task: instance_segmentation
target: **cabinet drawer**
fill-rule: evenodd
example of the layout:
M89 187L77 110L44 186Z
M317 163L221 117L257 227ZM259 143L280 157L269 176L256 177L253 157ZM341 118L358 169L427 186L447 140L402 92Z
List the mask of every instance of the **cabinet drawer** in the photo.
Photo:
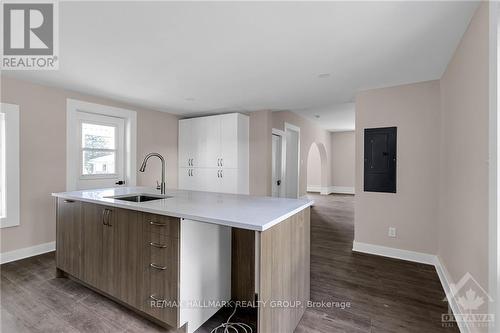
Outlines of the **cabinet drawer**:
M143 233L154 233L164 235L169 237L178 238L179 236L179 227L180 219L178 218L171 217L154 214L146 213L141 213L141 217L143 226Z
M162 267L169 267L177 264L178 246L178 240L164 235L154 233L150 233L148 238L145 241L145 252L148 259L148 265L154 264L154 265Z
M177 305L178 300L177 293L177 280L171 281L170 275L173 273L165 270L165 272L151 272L150 277L150 284L149 291L144 300L144 311L156 318L174 327L178 327L178 309Z
M143 297L143 310L154 317L167 323L172 326L177 327L178 322L177 318L178 310L176 307L178 299L179 251L179 246L178 239L158 233L151 232L144 235L143 250L143 263L144 281L143 288L144 292Z

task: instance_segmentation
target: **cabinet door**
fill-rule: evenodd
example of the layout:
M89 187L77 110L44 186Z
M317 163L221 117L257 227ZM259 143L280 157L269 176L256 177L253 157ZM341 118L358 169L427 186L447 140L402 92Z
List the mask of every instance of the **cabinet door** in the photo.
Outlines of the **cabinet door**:
M82 225L81 220L81 202L59 198L58 197L57 202L56 235L56 257L57 267L73 276L80 278L81 270L81 229Z
M218 179L218 192L225 193L237 193L238 187L238 170L236 169L221 169L220 172L220 176Z
M102 266L103 268L103 233L105 208L104 206L88 203L82 203L82 269L81 280L99 289L101 289L105 279L103 275Z
M113 207L108 214L103 234L103 274L106 278L104 283L103 290L120 300L131 305L136 306L140 303L138 296L138 280L142 245L142 229L138 220L138 212Z
M179 167L186 167L190 166L190 161L193 157L193 152L195 148L194 145L194 140L192 131L193 123L193 119L185 119L183 120L179 120L179 140L178 144L179 152Z
M198 191L217 191L214 189L216 177L216 168L198 168L191 171L193 182L191 190Z
M178 188L184 190L190 190L189 186L190 176L190 168L179 168L178 173Z
M227 168L238 168L238 114L229 114L221 116L220 120L221 124L221 141L220 155L222 167Z
M197 134L199 137L199 162L196 166L207 168L215 168L219 167L221 135L221 116L212 116L208 117L199 118L199 125Z
M190 149L190 154L189 156L191 160L190 167L200 167L202 164L201 160L202 152L204 148L205 144L204 142L205 138L206 126L204 126L203 121L204 118L192 118L194 119L189 119L190 123L189 133L187 134L191 136Z

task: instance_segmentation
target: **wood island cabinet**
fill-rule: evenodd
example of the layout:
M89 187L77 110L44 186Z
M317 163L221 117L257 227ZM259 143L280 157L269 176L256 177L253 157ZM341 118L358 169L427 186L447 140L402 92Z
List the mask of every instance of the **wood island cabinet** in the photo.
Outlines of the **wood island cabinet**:
M81 259L82 241L81 243L82 230L81 202L59 198L57 200L57 214L56 219L57 223L56 236L56 260L58 268L78 278L81 278L83 272Z
M57 203L57 227L56 263L57 269L124 304L153 318L160 324L166 324L173 327L178 327L179 321L178 307L165 306L178 301L179 291L178 285L179 265L179 219L89 203L58 198Z

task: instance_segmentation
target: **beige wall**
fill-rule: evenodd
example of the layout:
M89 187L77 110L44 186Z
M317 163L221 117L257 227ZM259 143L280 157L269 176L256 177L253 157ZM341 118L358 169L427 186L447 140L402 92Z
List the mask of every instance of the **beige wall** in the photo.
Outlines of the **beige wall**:
M355 184L355 131L347 131L343 132L333 132L331 135L332 163L332 186L341 187L347 187L354 188Z
M355 238L357 242L367 243L427 253L437 253L437 214L439 193L439 150L440 108L439 81L426 82L360 92L356 100L356 161ZM363 141L364 128L384 127L397 125L397 193L376 193L363 191ZM390 226L397 228L397 238L388 238L388 230Z
M440 195L438 256L446 267L453 281L457 282L466 272L470 272L485 289L488 285L488 151L489 75L488 69L489 59L488 36L489 21L488 3L483 3L476 12L441 80L442 124Z
M488 250L489 154L489 16L488 3L483 2L476 11L441 80L366 91L358 94L356 104L356 188L355 211L355 241L433 254L437 254L451 283L457 283L467 272L471 273L484 289L488 289ZM398 137L397 194L390 194L362 192L363 182L363 131L365 127L398 126ZM387 229L390 225L398 228L398 239L387 238Z
M307 161L307 188L309 189L312 187L316 190L315 188L321 188L321 160L320 153L316 144L312 144L310 148Z
M257 111L249 113L249 142L250 140L249 155L250 162L249 171L249 191L251 195L270 196L272 189L272 148L271 144L272 138L272 111Z
M20 226L1 229L1 253L54 241L55 237L55 210L54 199L50 196L51 192L66 191L66 99L71 98L96 103L125 108L138 111L137 118L137 152L138 166L146 152L155 151L165 155L167 160L167 187L177 187L177 117L166 113L150 111L104 99L91 97L68 91L4 77L1 77L1 102L16 104L20 106L20 155L21 219ZM138 185L153 185L159 174L159 166L152 162L146 173L138 175Z
M284 130L284 126L285 122L300 127L300 161L299 192L301 196L306 194L307 182L307 156L311 146L314 142L320 145L325 149L327 162L325 167L325 171L322 175L322 186L330 186L331 184L331 133L318 127L308 120L288 111L277 111L272 113L272 127L277 129ZM251 178L249 182L253 182Z

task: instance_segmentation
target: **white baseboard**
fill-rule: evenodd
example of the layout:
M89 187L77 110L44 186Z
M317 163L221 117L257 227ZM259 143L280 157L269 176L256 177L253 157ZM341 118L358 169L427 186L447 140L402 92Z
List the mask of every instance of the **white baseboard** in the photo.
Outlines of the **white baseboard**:
M30 247L20 249L2 253L0 253L0 264L2 264L22 259L34 256L53 251L55 250L55 241L51 242L45 243Z
M441 262L438 256L430 254L388 247L366 243L353 241L353 251L403 260L432 265L436 268L437 273L451 309L454 314L460 314L461 310L453 297L449 297L450 286L453 282L445 266ZM469 328L464 322L457 322L457 324L461 333L471 333Z
M353 251L358 252L365 253L387 257L409 261L427 264L434 265L436 256L435 255L412 251L405 250L394 248L371 244L353 241Z
M336 186L330 186L328 189L329 195L330 193L345 194L355 194L355 190L354 187Z
M354 194L354 187L331 186L325 187L324 187L316 185L308 185L307 188L307 192L314 192L319 193L323 195L326 195L334 193L341 194Z
M438 256L435 256L435 261L434 265L436 269L439 278L442 286L445 292L447 300L451 309L454 314L460 314L461 311L457 303L455 298L449 296L451 295L450 291L450 287L453 283L451 278L445 266L441 262ZM461 333L470 333L470 330L466 323L459 321L457 324Z
M312 185L308 185L307 188L307 192L316 192L321 193L323 190L324 189L320 186Z

